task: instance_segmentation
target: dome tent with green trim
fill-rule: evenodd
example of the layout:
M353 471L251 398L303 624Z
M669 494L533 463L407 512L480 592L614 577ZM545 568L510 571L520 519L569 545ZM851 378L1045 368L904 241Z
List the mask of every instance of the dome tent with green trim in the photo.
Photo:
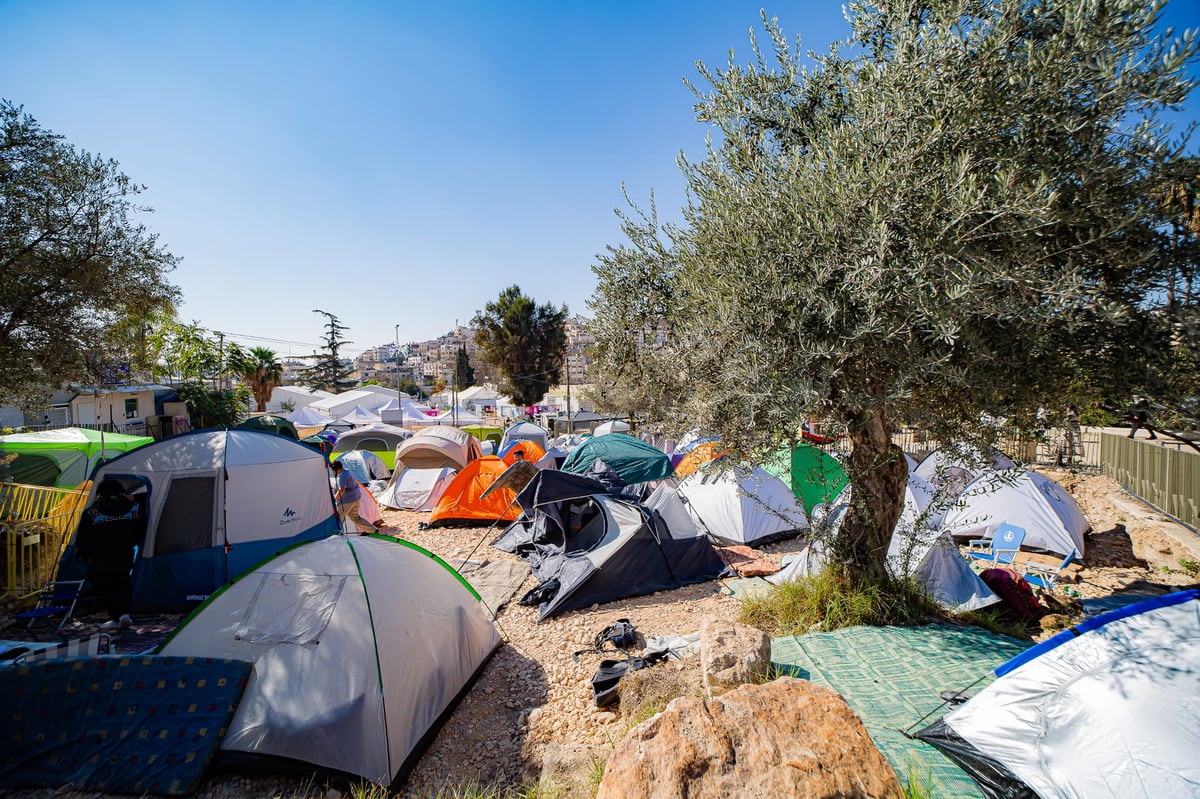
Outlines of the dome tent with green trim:
M294 439L299 440L300 436L294 423L285 417L274 415L266 414L249 417L236 426L240 428L256 430L273 433Z
M385 536L335 536L291 548L253 568L198 607L156 651L163 655L241 659L255 663L250 679L221 747L223 752L287 758L390 786L411 769L433 732L500 644L500 637L481 606L477 592L456 572L433 554L410 543Z
M10 466L11 476L16 483L65 488L75 487L88 480L98 464L126 452L154 442L153 438L73 427L0 436L0 454L17 455Z

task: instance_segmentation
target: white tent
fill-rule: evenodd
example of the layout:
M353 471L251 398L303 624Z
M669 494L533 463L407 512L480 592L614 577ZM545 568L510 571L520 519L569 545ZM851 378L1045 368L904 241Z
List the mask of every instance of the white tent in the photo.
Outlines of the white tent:
M355 775L388 786L417 761L419 745L501 642L471 586L435 555L414 545L386 537L334 536L287 551L258 567L215 596L186 620L157 651L166 656L235 658L254 662L252 674L220 748L227 750L289 758Z
M549 434L546 429L532 422L518 422L509 426L505 431L499 448L503 450L516 441L528 440L538 444L544 452L549 447Z
M356 426L377 423L381 421L381 417L377 414L367 409L360 405L356 405L350 412L339 418L340 422Z
M357 406L361 406L368 411L374 413L378 408L397 396L397 392L393 389L388 389L377 386L371 386L339 394L311 403L310 407L333 418L340 418L351 412Z
M984 788L988 796L1080 797L1118 799L1200 797L1200 593L1194 589L1148 600L1089 620L1038 644L995 670L995 681L917 736L941 748Z
M482 455L480 442L465 431L451 426L434 426L422 429L409 438L397 445L395 451L395 463L398 469L401 465L410 469L426 469L448 467L458 470Z
M628 433L631 428L628 422L621 420L611 420L597 426L593 432L593 436L600 436L616 432L621 432Z
M133 575L135 607L181 609L193 607L225 583L271 555L294 544L325 537L338 530L325 458L317 451L295 440L265 432L237 428L194 431L143 446L108 462L96 471L95 483L107 478L119 479L129 487L145 486L147 531ZM64 566L74 553L72 547L63 558Z
M326 424L334 420L333 419L310 407L302 407L287 415L287 420L298 426L311 427Z
M968 485L945 515L942 528L955 538L990 538L999 524L1006 523L1023 528L1026 532L1023 547L1065 555L1074 550L1081 559L1084 554L1084 535L1092 526L1069 493L1055 482L1037 472L1010 469L982 474Z
M998 450L993 450L985 457L977 449L970 447L943 447L929 453L915 468L910 467L910 471L950 497L955 497L974 479L985 473L1015 468L1015 462Z
M377 497L378 503L390 508L417 511L431 511L454 478L456 471L448 467L421 469L409 469L398 467L385 488Z
M794 536L809 527L805 512L790 488L778 478L757 466L750 470L713 468L697 470L679 484L678 491L698 525L712 538L723 543L756 545Z
M434 419L434 424L460 426L478 424L482 423L482 418L459 405L453 408L444 411L438 414Z
M970 568L949 536L938 530L935 521L929 518L929 509L935 495L934 489L917 475L909 474L903 508L892 535L886 557L888 567L893 575L910 577L922 583L934 600L947 609L958 612L978 609L996 603L999 599ZM778 584L820 572L827 563L827 554L822 543L818 541L796 558L787 562L781 571L767 578L771 582ZM814 510L814 529L821 529L823 537L830 539L835 536L850 502L850 489L846 487L831 507L819 506L821 511Z

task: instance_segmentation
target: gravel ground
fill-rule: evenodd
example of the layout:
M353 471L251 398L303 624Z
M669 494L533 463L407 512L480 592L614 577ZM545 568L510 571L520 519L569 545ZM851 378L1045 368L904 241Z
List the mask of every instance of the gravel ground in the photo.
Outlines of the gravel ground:
M576 662L572 653L590 645L596 633L620 617L628 617L643 636L694 632L705 615L734 619L739 602L721 592L721 584L710 582L571 612L537 623L536 609L517 605L515 600L536 584L531 575L496 617L504 642L445 724L411 774L400 795L425 797L469 781L515 788L538 777L544 747L550 743L610 747L629 726L618 712L600 711L592 705L590 679L603 654L582 654ZM1195 578L1180 569L1179 559L1200 560L1200 537L1131 499L1109 478L1051 472L1075 497L1096 531L1089 538L1088 562L1078 573L1077 589L1083 597L1102 596L1143 582L1173 587L1195 583ZM417 543L445 559L514 559L487 544L500 531L482 528L418 529L426 514L385 510L384 518L398 536ZM312 782L279 777L251 778L212 774L196 795L205 799L240 797L275 797L326 796L325 788ZM81 797L102 795L60 791L3 792L9 797ZM764 547L763 553L774 562L800 547L796 541Z

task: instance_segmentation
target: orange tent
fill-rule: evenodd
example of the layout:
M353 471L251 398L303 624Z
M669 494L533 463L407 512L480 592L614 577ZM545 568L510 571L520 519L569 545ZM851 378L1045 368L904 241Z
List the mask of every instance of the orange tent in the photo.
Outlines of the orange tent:
M515 499L515 491L507 488L498 489L484 499L480 497L509 466L496 456L486 456L470 462L455 476L431 513L428 526L432 527L458 524L469 525L516 520L521 510Z
M677 465L675 469L675 475L679 478L684 478L689 476L705 463L722 457L727 454L727 450L718 450L722 443L718 441L710 441L698 445L684 456Z
M511 466L516 460L515 453L519 451L523 453L524 460L535 464L545 456L545 450L537 443L533 441L525 439L516 441L503 455L503 460L506 464Z

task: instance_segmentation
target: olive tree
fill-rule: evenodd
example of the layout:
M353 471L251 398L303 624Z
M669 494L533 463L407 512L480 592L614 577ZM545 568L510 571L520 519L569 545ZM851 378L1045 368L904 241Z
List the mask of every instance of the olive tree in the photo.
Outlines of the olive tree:
M1095 3L1078 0L955 0L910 2L849 3L849 37L806 63L775 21L763 19L770 47L753 46L750 63L700 68L696 117L719 131L702 159L680 159L689 194L680 226L661 227L652 215L624 218L627 243L609 250L594 267L602 283L593 306L599 351L629 349L614 330L670 328L655 357L628 357L635 379L654 364L673 363L678 385L661 414L718 433L733 451L757 456L797 436L803 418L816 416L843 429L853 446L847 466L854 500L831 547L835 559L853 579L886 580L885 553L902 505L907 468L891 432L901 422L922 420L943 440L981 440L980 411L1024 412L1041 398L1105 387L1131 358L1142 358L1151 288L1167 266L1151 195L1165 164L1179 153L1160 114L1192 89L1185 70L1196 51L1194 39L1159 39L1152 30L1160 5L1129 0ZM620 281L657 297L623 304L608 301ZM622 381L610 361L598 380Z

